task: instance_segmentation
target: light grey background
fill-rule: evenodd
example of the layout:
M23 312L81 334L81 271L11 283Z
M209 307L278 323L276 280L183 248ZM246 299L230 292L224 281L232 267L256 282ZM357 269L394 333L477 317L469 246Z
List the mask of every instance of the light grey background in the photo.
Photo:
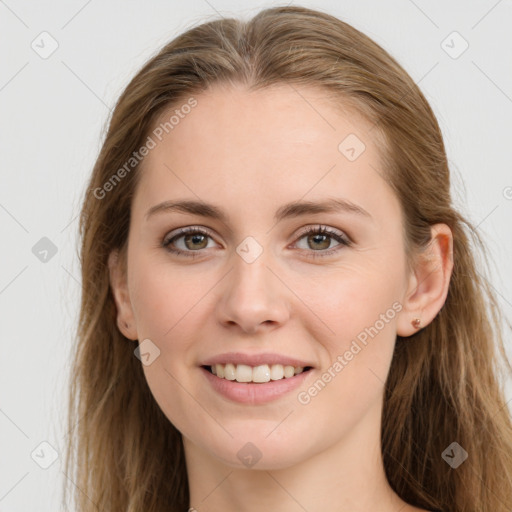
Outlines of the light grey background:
M64 441L68 361L79 306L80 275L77 254L77 219L81 194L98 152L106 119L119 94L142 63L168 41L192 24L220 15L248 17L262 8L285 3L246 1L241 8L238 2L226 0L152 1L75 0L47 2L0 0L0 76L1 140L0 230L2 251L0 270L0 336L2 351L0 363L0 512L59 511ZM510 228L512 213L512 68L512 0L448 1L405 0L359 1L304 1L298 4L331 12L369 35L396 57L420 86L433 107L442 128L451 165L455 201L479 229L494 259L491 278L507 317L512 314L512 238ZM31 250L43 236L56 245L57 253L43 263ZM51 462L51 447L39 443L47 442L57 451L57 460L46 470L32 460ZM59 44L55 52L45 60L31 47L32 43L40 53L51 49L51 37ZM512 400L512 385L507 383L507 398ZM46 30L51 36L39 36Z

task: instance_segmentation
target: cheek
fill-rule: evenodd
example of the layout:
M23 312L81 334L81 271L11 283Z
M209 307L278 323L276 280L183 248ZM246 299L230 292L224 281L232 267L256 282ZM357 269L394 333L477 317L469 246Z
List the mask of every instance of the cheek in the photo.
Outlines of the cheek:
M163 413L179 431L189 431L191 425L204 423L200 407L194 407L189 380L191 376L191 371L199 371L188 362L194 342L194 333L193 324L199 323L194 320L195 310L193 306L197 301L196 295L192 292L177 293L175 288L168 286L165 279L155 279L148 277L137 291L143 299L137 302L137 326L139 334L139 343L147 339L157 347L156 356L151 364L143 365L144 374L152 395Z
M384 329L380 317L385 314L385 329L394 323L396 312L393 306L398 299L402 280L399 270L388 265L362 258L357 264L349 262L338 268L327 271L323 269L306 279L298 279L293 288L297 295L310 308L306 314L311 320L309 329L317 328L317 332L325 333L325 338L336 348L342 348L343 343L354 338L376 323L379 331Z
M151 261L141 262L133 276L133 299L132 303L139 333L139 338L154 338L162 341L170 339L176 339L176 331L180 330L181 324L189 322L197 312L196 308L205 292L208 288L204 281L190 276L190 270L175 270L171 272L169 264Z
M311 313L309 329L311 337L323 345L325 357L317 379L304 389L298 400L300 410L307 416L321 414L325 424L335 425L339 432L346 432L355 426L373 405L381 401L385 383L391 362L396 338L395 318L401 305L395 300L396 288L384 284L377 273L352 270L345 277L332 280L329 286L330 293L319 294L318 287L310 288L308 300L314 304L312 309L330 329L323 329L324 335L319 337L318 322Z
M130 283L132 302L140 343L148 339L157 347L156 356L151 363L143 366L145 377L152 394L169 421L179 429L189 429L192 422L201 425L204 421L204 411L199 407L193 407L189 393L193 391L189 381L193 376L192 372L200 371L196 366L195 351L200 337L198 331L202 329L205 314L211 316L210 308L213 295L205 295L216 283L211 275L211 283L206 274L202 275L189 269L171 269L170 264L134 258L133 271Z
M322 361L322 374L317 385L305 392L304 401L316 402L316 406L326 410L333 420L339 422L347 410L353 411L349 419L358 417L357 410L362 414L365 408L380 396L391 363L396 336L395 318L402 307L397 300L401 279L399 270L382 262L373 262L366 259L365 263L348 265L327 274L319 274L317 279L307 280L308 286L298 288L301 297L311 310L307 315L307 327L310 337L323 345L326 357ZM333 403L338 404L342 409L332 407Z

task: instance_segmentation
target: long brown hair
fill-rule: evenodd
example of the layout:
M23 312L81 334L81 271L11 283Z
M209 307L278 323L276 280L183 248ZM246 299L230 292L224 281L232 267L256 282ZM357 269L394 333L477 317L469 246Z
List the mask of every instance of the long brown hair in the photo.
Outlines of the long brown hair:
M385 175L400 201L404 216L404 234L409 262L429 241L431 224L444 223L452 229L454 266L446 302L432 323L409 338L398 337L386 386L382 420L382 454L388 482L403 500L421 508L449 511L509 512L512 508L512 426L500 378L512 370L504 352L500 308L482 269L477 268L476 251L487 252L474 226L453 208L450 195L450 175L442 137L436 118L421 91L405 71L386 51L353 27L328 14L300 7L280 7L263 10L250 20L220 19L193 27L170 42L140 70L125 89L116 106L84 196L80 220L82 283L81 305L69 400L69 431L64 486L64 501L72 491L76 511L181 512L188 507L188 484L181 435L166 418L151 395L133 345L116 327L116 309L109 283L108 256L116 248L124 258L130 221L130 209L141 168L132 161L130 168L125 165L146 140L159 117L172 106L182 104L214 83L241 83L252 89L283 83L321 87L343 105L350 103L372 123L374 134L380 134L386 143L382 149ZM468 453L468 459L455 469L441 455L455 441Z

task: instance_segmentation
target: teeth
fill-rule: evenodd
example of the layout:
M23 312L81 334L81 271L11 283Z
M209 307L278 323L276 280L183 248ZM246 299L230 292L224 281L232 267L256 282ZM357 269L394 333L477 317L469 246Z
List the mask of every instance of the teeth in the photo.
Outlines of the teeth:
M282 365L277 364L272 366L270 369L270 374L271 380L279 380L283 378L284 376L284 369Z
M235 380L236 376L236 369L234 365L229 363L224 366L224 378L228 380ZM222 366L224 365L216 365L218 366Z
M280 380L284 378L290 378L303 372L305 367L295 367L288 365L284 366L280 364L269 365L265 364L254 367L242 364L236 365L230 363L226 364L218 364L211 366L212 373L218 377L245 383L251 382L258 383L263 383L271 381Z
M255 382L260 383L269 382L270 380L270 369L268 365L263 365L255 367L252 370L252 381Z
M294 376L295 371L293 366L284 366L284 377L286 378L290 378Z
M251 382L252 380L252 369L251 367L246 365L241 364L236 366L235 380L238 382Z
M215 367L216 371L216 375L220 378L224 378L225 376L225 370L223 366L219 364L218 363Z

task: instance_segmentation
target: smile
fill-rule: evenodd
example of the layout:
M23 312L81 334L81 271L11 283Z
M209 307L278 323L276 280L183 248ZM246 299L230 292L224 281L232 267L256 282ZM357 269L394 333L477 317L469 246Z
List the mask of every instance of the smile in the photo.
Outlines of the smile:
M276 381L291 378L295 376L311 369L311 367L295 367L290 365L272 364L264 364L256 366L251 366L244 364L236 364L229 363L225 364L217 364L209 366L204 366L204 368L214 375L221 379L225 379L231 381L236 381L240 383L266 383L272 381Z

